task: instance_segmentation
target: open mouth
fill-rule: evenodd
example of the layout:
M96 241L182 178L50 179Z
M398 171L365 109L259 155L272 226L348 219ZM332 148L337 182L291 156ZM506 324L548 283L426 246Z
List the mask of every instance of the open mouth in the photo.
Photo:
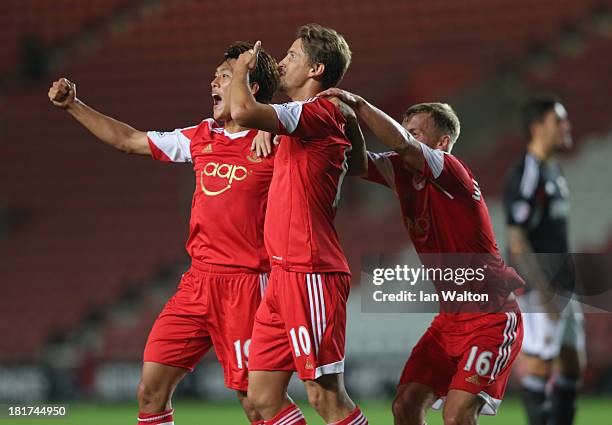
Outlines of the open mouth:
M217 107L222 102L222 98L220 95L216 94L212 94L213 107Z

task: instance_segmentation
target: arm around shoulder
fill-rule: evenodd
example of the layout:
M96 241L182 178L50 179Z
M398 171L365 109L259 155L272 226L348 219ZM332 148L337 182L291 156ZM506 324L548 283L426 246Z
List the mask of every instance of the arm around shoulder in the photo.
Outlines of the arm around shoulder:
M346 121L345 132L346 136L351 143L352 147L348 160L348 174L352 176L358 176L363 177L367 176L368 163L367 160L367 150L366 143L355 112L353 109L336 97L332 97L328 99L337 106L344 117Z

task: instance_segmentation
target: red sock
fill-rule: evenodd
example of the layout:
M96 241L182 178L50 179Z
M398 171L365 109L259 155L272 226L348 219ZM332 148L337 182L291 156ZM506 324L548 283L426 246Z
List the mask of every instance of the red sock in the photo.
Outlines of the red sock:
M166 411L158 413L151 414L143 413L139 413L138 418L138 425L174 425L173 416L174 411L175 410L171 409Z
M277 414L276 416L269 420L264 421L264 425L307 425L304 417L301 411L297 405L292 404Z
M333 423L328 425L368 425L368 420L357 406L354 411L345 418L339 421Z

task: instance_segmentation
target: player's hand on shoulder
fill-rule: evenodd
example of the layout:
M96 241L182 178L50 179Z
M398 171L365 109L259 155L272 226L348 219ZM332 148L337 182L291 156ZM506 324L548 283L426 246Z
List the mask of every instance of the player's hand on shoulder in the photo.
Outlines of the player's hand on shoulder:
M347 121L351 120L353 121L357 121L357 117L355 111L343 101L336 97L329 97L328 99L337 106L344 117Z
M65 78L61 78L54 82L49 90L48 95L51 102L56 106L60 108L65 109L69 108L75 101L76 97L76 84L72 82Z
M251 148L252 151L255 151L257 156L260 157L262 156L267 157L272 154L273 149L273 145L278 145L280 141L280 137L264 131L259 131L253 140Z
M327 97L332 102L337 104L338 99L343 102L350 107L354 109L359 107L364 103L364 99L359 96L347 91L334 87L323 91L317 94L317 96L322 97ZM337 100L332 100L336 98Z

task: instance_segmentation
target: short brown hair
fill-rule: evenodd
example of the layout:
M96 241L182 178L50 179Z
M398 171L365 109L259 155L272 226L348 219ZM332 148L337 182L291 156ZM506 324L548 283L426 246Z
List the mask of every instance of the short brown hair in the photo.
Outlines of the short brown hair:
M456 113L449 104L443 103L420 103L412 106L407 109L403 116L403 120L409 119L412 115L420 113L428 113L433 120L436 127L440 135L449 135L451 139L451 145L455 143L459 136L460 132L460 122Z
M322 84L324 89L336 86L340 83L350 64L352 54L348 45L344 37L333 29L324 27L316 23L312 23L301 26L297 32L297 37L301 39L304 50L313 64L320 63L326 67L322 79Z
M279 83L279 74L278 65L275 59L267 52L262 49L259 52L256 68L249 73L249 79L250 83L258 83L259 89L255 95L257 101L263 103L270 103ZM239 55L249 50L254 48L254 44L245 42L237 41L230 45L224 54L225 59L237 59Z
M541 94L532 97L523 105L522 112L522 122L524 134L528 138L532 138L531 127L536 122L541 123L549 112L554 109L557 104L563 104L560 98L551 94Z

